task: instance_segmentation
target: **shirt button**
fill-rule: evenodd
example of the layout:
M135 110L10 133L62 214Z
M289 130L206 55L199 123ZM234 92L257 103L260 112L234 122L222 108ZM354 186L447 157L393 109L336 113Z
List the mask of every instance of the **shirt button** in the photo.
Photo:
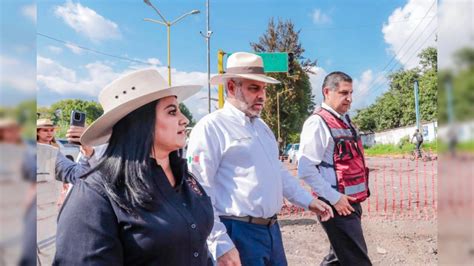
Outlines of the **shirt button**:
M193 256L196 258L200 255L199 254L198 252L194 252Z
M191 224L191 228L194 229L196 228L196 224L192 223L194 224Z
M185 208L187 205L186 203L182 203L182 204Z

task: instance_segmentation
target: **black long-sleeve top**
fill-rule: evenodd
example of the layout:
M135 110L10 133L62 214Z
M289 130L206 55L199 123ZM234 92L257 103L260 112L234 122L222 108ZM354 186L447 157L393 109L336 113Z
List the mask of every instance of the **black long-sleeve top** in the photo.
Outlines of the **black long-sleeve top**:
M56 241L56 252L53 265L187 265L206 265L210 263L206 241L213 225L213 212L210 199L195 179L183 167L184 161L172 166L173 172L177 180L176 188L171 186L162 168L153 159L150 174L155 180L153 207L151 211L140 208L135 209L139 216L130 215L117 205L107 196L100 173L96 172L83 179L76 178L89 169L67 162L63 156L59 156L56 171L60 179L74 184L59 214Z

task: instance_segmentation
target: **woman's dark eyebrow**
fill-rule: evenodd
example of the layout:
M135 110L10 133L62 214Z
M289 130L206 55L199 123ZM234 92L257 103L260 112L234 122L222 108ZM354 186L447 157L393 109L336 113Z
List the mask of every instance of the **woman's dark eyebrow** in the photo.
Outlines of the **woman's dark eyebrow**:
M177 105L175 104L171 104L167 106L163 109L167 109L171 107L177 108Z

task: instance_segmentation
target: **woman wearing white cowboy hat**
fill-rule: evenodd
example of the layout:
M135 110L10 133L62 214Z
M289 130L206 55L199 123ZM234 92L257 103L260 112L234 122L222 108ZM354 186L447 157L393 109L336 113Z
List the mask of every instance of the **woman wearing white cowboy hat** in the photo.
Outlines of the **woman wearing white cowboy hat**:
M57 169L60 180L68 171L87 171L80 179L73 178L69 181L75 184L59 214L54 265L205 265L209 263L206 241L213 225L213 216L211 202L204 191L187 170L185 161L178 157L177 150L185 145L185 129L189 121L180 111L178 103L199 91L200 87L192 85L169 87L156 70L140 70L119 78L103 89L99 96L99 100L104 109L104 114L88 127L82 136L81 143L92 146L108 143L106 150L97 166L88 171L83 169L79 170L74 165L61 158Z
M37 120L37 142L39 143L51 145L58 148L60 146L56 143L55 136L55 131L57 127L53 124L53 122L49 119L42 118Z

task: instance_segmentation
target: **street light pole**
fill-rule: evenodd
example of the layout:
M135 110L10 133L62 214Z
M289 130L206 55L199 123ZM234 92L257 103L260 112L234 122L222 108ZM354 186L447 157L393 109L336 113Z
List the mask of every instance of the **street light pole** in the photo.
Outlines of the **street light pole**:
M280 122L280 118L279 101L279 97L282 92L277 92L277 125L278 143L279 147L281 142L282 142L281 137Z
M171 26L168 22L167 25L167 51L168 49L167 56L168 74L168 81L170 87L171 85L171 61L170 56L171 58L170 41L170 34Z
M158 9L154 6L153 5L150 0L144 0L144 3L153 8L158 15L159 15L162 20L162 21L146 18L143 20L155 23L161 24L167 27L167 49L168 53L167 57L168 69L168 83L170 87L171 85L171 59L170 40L170 36L171 26L175 24L184 18L189 15L198 14L201 12L198 10L193 10L189 12L182 15L173 21L167 21L165 18Z
M207 80L208 84L208 112L211 113L211 96L210 75L210 38L212 34L212 32L210 29L210 15L209 0L207 0L206 3L206 16L207 20L206 25L206 35L201 32L200 32L202 36L206 39L207 49L207 72L208 76Z

